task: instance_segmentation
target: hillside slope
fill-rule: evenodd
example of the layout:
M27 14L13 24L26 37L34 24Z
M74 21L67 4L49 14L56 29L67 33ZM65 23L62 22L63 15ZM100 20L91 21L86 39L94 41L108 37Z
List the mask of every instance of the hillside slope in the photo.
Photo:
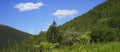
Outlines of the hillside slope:
M8 26L2 25L0 23L0 48L2 48L9 45L16 43L14 42L19 42L23 40L29 36L30 36L30 34L20 31Z
M77 33L89 31L93 32L93 36L97 36L93 38L101 38L101 39L106 37L106 36L110 37L103 40L107 40L112 41L111 39L113 39L118 40L119 38L117 37L120 37L120 0L107 0L107 1L101 4L89 11L85 14L84 14L81 16L79 16L72 20L64 24L59 28L64 31L77 32L79 32Z

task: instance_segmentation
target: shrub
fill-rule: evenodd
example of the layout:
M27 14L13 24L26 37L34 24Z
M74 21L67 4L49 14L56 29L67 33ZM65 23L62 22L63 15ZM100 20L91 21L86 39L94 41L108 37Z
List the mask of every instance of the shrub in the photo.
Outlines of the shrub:
M85 44L90 42L91 38L90 36L92 32L90 31L86 31L88 32L83 33L83 35L78 35L80 36L76 37L76 40L80 43L81 43Z

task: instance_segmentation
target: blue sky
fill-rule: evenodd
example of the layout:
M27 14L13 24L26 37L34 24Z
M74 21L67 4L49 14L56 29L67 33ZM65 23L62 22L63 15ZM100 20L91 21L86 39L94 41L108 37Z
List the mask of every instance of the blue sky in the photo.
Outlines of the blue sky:
M2 24L10 26L20 30L26 32L34 34L38 34L41 30L47 30L49 26L52 22L54 19L57 23L58 24L63 24L68 21L71 20L77 16L81 15L81 14L85 13L99 4L105 1L106 0L2 0L0 3L0 24Z

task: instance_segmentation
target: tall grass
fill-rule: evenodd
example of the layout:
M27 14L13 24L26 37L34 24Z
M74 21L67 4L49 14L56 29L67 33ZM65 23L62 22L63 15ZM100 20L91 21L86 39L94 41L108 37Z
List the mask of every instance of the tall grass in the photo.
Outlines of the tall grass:
M59 48L45 49L44 49L41 51L40 48L35 48L31 46L29 47L15 46L14 48L4 49L0 51L0 52L120 52L120 42L112 42L110 43L100 43L86 44L77 44L70 46L66 46Z
M64 47L59 49L54 49L51 51L47 51L50 52L120 52L120 43L118 42L115 42L111 43L103 43L91 44L92 45L88 44L84 45L82 44L78 44L71 46Z

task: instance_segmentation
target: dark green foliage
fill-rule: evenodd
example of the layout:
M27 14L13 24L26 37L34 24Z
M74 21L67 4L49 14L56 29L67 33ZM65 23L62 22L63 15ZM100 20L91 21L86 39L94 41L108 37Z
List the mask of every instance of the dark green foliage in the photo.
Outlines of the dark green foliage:
M18 42L20 42L25 39L29 36L30 36L30 34L20 31L10 27L0 24L0 48L6 47L11 45L12 43L12 45Z
M93 41L97 42L101 41L100 42L108 41L106 42L113 41L119 41L120 39L120 2L119 4L120 0L109 0L105 2L104 3L99 5L91 10L87 13L77 17L75 19L68 22L64 24L60 27L61 30L68 31L72 31L72 32L76 31L80 33L83 32L90 31L94 33L91 35Z
M54 43L62 41L61 40L61 36L59 35L61 35L55 21L53 23L49 28L47 32L47 38L48 42Z
M45 36L47 36L46 32L42 31L41 31L38 37L39 37L40 42L47 41L47 37Z
M92 40L92 41L97 42L109 42L116 41L120 41L120 37L119 39L120 35L120 30L115 28L111 29L107 28L103 29L94 29L94 30L91 36Z

